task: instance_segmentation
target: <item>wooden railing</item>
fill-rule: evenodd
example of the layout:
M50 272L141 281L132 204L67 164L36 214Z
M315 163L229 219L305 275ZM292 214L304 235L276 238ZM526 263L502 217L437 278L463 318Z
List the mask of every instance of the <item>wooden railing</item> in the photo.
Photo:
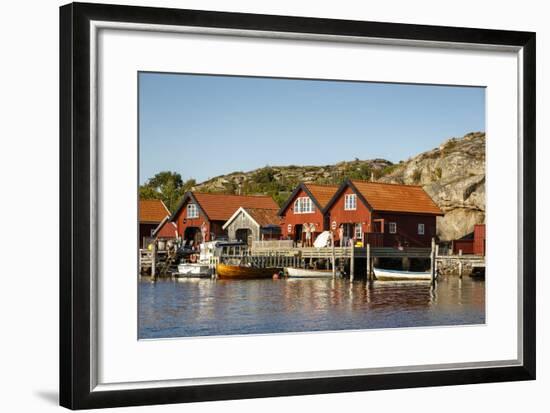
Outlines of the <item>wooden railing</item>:
M399 230L398 233L367 232L363 234L363 239L364 245L369 244L373 247L394 247L398 242L400 240L404 248L408 243L408 247L418 248L422 248L425 246L423 244L405 232Z
M221 257L234 258L253 256L271 257L286 256L299 256L303 258L328 258L332 257L333 251L336 258L350 258L352 255L352 247L326 247L322 248L308 247L256 248L250 248L246 246L231 246L222 248ZM370 246L370 255L374 257L404 257L421 258L430 256L431 248L406 248L400 249L389 247L376 247ZM366 258L367 254L367 247L355 247L353 253L354 258Z

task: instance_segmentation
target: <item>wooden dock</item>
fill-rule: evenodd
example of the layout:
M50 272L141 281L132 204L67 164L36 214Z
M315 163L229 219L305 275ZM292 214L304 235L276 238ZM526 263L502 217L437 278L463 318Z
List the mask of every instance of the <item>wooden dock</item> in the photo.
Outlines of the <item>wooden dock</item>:
M436 265L445 272L454 273L462 278L465 273L470 273L481 270L484 271L485 267L485 257L471 254L466 255L460 254L456 254L452 255L438 255L436 259Z
M139 265L140 275L148 274L154 279L157 277L163 277L170 276L175 266L176 254L176 249L171 249L157 250L156 242L151 249L139 249Z
M366 260L364 277L370 280L373 278L373 268L375 259L382 258L410 259L417 258L432 259L434 255L432 248L406 248L400 249L384 247L372 247L368 245L364 247L326 247L322 248L308 247L275 246L270 245L265 247L232 246L223 248L220 257L215 257L217 262L239 265L250 265L260 267L269 267L280 268L289 267L306 268L322 261L327 269L332 268L334 277L338 268L342 269L346 262L349 266L349 278L353 281L356 276L356 260ZM431 265L435 272L435 265ZM434 272L434 281L437 276Z
M484 257L467 255L440 255L438 247L433 240L431 248L403 248L373 247L368 244L364 247L351 246L341 247L330 246L321 248L309 247L297 247L286 241L277 241L266 243L254 243L251 247L244 245L232 245L222 247L220 253L210 258L208 263L214 271L217 264L221 263L233 265L247 265L260 268L270 267L275 268L293 267L300 268L317 268L332 269L334 277L347 266L347 273L352 282L357 276L371 281L374 277L373 267L377 265L376 261L381 258L401 259L404 269L408 269L411 259L425 259L430 261L429 269L432 275L432 282L436 282L440 267L446 268L450 262L457 270L458 274L461 278L466 267L470 272L473 267L484 266ZM149 274L153 277L171 276L175 263L176 252L169 250L158 250L154 246L151 250L145 249L140 250L140 274ZM364 268L363 272L357 273L360 268ZM364 260L364 265L359 261Z

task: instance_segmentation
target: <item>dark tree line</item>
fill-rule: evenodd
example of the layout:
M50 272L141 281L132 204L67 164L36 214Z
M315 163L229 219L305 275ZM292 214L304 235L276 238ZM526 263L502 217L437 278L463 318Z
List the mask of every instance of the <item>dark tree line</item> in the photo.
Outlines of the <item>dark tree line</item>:
M179 173L168 171L162 171L147 180L148 181L139 187L139 195L141 199L161 199L172 213L173 212L182 196L189 190L196 185L195 179L191 179L184 181Z

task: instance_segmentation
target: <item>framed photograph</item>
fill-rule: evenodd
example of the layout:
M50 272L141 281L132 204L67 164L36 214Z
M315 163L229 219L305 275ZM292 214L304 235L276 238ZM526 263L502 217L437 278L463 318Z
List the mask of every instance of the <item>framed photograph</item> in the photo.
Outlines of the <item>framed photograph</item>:
M535 33L203 11L75 3L60 8L60 405L74 409L251 398L535 379Z

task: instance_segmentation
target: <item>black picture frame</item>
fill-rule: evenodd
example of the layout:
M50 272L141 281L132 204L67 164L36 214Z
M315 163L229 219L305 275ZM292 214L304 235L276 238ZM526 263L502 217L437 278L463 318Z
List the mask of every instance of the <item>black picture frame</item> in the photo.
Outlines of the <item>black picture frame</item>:
M509 31L295 17L97 4L74 3L60 7L60 405L74 409L237 399L435 386L526 380L535 380L536 341L535 240L536 191L535 184L535 106L536 86L535 79L536 35L531 32ZM91 228L90 203L91 199L90 158L90 24L92 20L270 31L442 42L513 46L521 48L523 55L523 87L522 120L523 146L521 175L523 179L522 222L522 284L523 366L495 367L403 373L392 373L231 384L200 385L189 387L163 387L131 390L91 391L91 336L90 235Z

